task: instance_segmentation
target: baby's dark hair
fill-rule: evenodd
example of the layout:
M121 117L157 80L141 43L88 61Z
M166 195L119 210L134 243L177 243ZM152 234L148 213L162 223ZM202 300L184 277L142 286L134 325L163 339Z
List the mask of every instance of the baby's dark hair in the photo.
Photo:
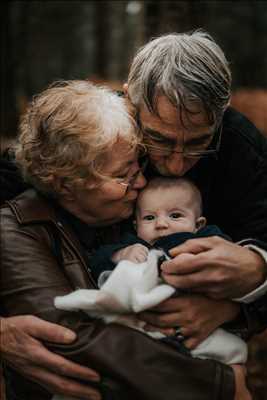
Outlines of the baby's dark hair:
M201 217L203 209L202 198L200 191L197 187L192 181L187 178L181 177L155 177L148 181L148 183L145 187L141 192L141 193L152 190L173 188L174 187L183 187L187 189L191 190L193 198L195 199L195 204L197 208L197 215ZM138 199L137 204L136 209L138 209Z

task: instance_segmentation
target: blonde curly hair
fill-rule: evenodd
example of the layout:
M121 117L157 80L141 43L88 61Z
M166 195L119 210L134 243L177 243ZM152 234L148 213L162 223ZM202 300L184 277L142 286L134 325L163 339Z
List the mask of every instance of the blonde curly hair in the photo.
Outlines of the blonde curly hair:
M19 141L16 150L16 159L25 179L46 195L60 197L67 189L86 184L90 180L100 181L103 177L100 172L105 160L105 156L113 147L119 139L123 139L130 150L136 147L141 141L140 135L126 100L107 88L94 85L90 81L73 80L55 82L34 98L27 111L21 120Z

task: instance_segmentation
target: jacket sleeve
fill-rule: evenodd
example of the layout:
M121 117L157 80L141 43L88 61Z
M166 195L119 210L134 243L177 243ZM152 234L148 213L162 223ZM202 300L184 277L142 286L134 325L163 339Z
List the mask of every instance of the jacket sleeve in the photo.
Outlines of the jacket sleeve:
M155 340L140 332L126 327L114 324L106 325L100 321L91 319L81 312L73 313L55 309L53 303L54 296L65 294L75 289L75 285L66 273L66 269L71 271L79 267L70 259L64 267L60 266L52 253L48 235L44 227L36 226L20 226L9 208L4 208L1 215L2 233L1 294L2 314L8 316L27 314L32 314L52 322L67 326L75 331L78 337L74 344L67 345L58 345L46 343L47 347L53 351L79 363L90 366L98 370L102 377L101 385L106 387L114 394L116 399L141 400L183 399L188 398L192 400L230 400L234 398L234 380L231 368L215 361L195 359L180 353L170 346Z

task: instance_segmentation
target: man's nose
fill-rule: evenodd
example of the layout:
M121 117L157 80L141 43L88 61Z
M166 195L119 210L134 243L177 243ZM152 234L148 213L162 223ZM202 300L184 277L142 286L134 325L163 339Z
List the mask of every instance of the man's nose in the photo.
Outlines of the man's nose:
M184 170L184 155L181 153L177 153L173 152L173 153L169 155L168 159L166 161L166 165L170 174L176 176L180 176L182 171Z

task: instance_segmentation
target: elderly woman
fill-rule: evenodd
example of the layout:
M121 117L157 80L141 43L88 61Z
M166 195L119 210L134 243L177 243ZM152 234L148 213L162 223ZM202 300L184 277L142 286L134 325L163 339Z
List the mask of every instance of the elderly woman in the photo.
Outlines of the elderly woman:
M77 336L76 341L59 340L60 344L51 342L47 333L46 348L58 357L62 356L71 361L55 373L79 377L83 381L91 378L90 391L78 397L94 399L99 398L93 387L99 389L105 398L155 400L166 398L200 400L233 399L235 391L232 368L213 361L196 360L164 343L160 343L141 333L126 327L113 324L106 325L79 312L65 312L54 308L53 301L56 295L63 295L77 288L95 288L94 271L90 269L90 260L93 250L103 243L118 239L120 231L116 223L131 216L138 191L146 184L138 158L140 140L135 125L124 100L106 89L96 87L85 81L70 81L55 84L35 98L22 121L20 140L16 156L25 178L34 186L6 204L1 211L2 237L1 292L2 314L10 319L29 314L74 330ZM19 374L12 366L12 359L5 371L8 400L51 399L55 386L50 372L49 378L52 386L43 388L40 379L32 377L38 384L26 379L22 367ZM97 373L85 367L93 366L102 377L99 383ZM74 366L73 361L82 365L71 375ZM67 393L77 396L78 390L74 387ZM62 359L58 358L58 366ZM33 321L29 319L29 326Z

